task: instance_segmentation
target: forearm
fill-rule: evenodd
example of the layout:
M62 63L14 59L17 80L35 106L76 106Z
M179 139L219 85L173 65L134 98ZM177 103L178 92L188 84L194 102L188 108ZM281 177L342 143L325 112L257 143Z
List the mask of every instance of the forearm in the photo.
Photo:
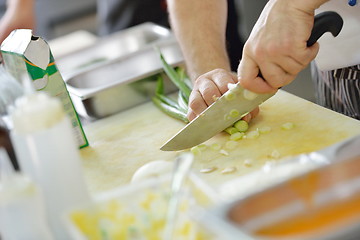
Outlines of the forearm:
M0 20L0 43L15 29L23 28L34 29L35 27L35 17L34 8L35 0L7 0L7 7L6 11L4 15Z
M7 11L10 12L14 12L26 14L30 12L33 12L33 8L35 3L34 1L36 0L7 0Z
M227 0L222 0L168 0L168 7L170 15L170 20L172 28L178 40L186 62L188 72L193 81L200 75L217 68L221 68L230 71L230 66L228 56L226 50L226 39L225 35L227 16Z

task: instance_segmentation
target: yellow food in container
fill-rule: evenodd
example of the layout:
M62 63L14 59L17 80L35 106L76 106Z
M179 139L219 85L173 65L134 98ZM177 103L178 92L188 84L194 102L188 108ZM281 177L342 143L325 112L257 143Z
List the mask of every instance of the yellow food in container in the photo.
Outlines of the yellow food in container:
M163 239L164 230L166 227L167 208L170 197L170 176L167 175L160 178L147 180L138 184L133 184L108 192L97 197L95 203L80 209L75 209L68 214L68 223L75 239L103 240L128 239L134 239L139 240L143 239L154 240ZM193 209L199 208L203 209L212 205L216 200L215 193L199 178L195 175L190 174L183 186L179 203L177 218L175 225L174 235L174 239L179 240L193 240L212 239L205 229L201 228L189 213L194 213Z

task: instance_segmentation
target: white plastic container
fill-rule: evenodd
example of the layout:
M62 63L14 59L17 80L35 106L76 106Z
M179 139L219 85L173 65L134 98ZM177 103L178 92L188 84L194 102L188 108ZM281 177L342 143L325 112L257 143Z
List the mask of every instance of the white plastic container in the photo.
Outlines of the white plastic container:
M15 110L11 114L14 126L11 136L20 167L25 174L29 175L40 188L43 194L48 218L51 228L57 240L70 239L62 220L65 211L81 204L87 204L90 200L86 185L83 176L79 152L69 119L65 113L59 100L56 98L49 97L46 93L40 92L23 97L16 102Z
M0 234L3 240L37 240L41 239L52 240L54 239L47 224L45 211L42 197L38 188L31 180L22 174L15 172L11 165L10 161L4 149L0 148Z

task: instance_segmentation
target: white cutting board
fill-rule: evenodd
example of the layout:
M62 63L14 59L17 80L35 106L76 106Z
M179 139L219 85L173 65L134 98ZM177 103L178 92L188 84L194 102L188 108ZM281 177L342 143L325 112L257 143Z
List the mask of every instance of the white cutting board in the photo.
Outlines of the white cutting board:
M228 150L229 155L225 156L216 151L208 150L196 156L193 171L213 187L218 186L227 181L261 168L270 161L274 163L295 155L315 151L352 136L360 134L360 121L342 115L321 107L315 104L280 90L276 95L261 105L261 113L251 124L250 130L263 126L269 126L273 129L270 133L262 135L257 139L240 140L238 147L234 150ZM118 114L86 125L84 129L90 142L90 146L81 150L85 175L89 188L92 193L108 190L121 186L129 182L134 172L145 163L156 160L173 161L178 152L163 152L159 150L160 146L185 125L181 122L169 117L156 108L153 104L149 102ZM215 142L223 145L227 141L229 136L224 132L209 140L206 144ZM279 129L284 122L293 122L296 128L286 131ZM199 173L200 169L217 166L218 170L207 174ZM236 167L237 171L230 174L222 174L221 170L227 167ZM280 153L280 159L273 159L269 156L275 148ZM247 168L243 163L245 159L252 159L253 165Z

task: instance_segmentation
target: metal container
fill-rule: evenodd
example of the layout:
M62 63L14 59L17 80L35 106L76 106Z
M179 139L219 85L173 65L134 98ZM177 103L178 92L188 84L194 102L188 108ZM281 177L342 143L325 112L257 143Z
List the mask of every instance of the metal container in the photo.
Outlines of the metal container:
M73 100L77 112L82 116L89 119L96 119L105 117L148 101L155 91L156 83L156 79L150 77L162 71L162 66L159 55L153 47L159 48L166 60L170 65L176 66L183 64L183 57L180 49L178 43L169 29L150 23L145 23L140 25L121 31L100 40L91 46L62 57L57 60L57 63L66 83L69 92ZM167 79L165 82L165 91L168 93L173 91L177 88Z
M320 164L312 170L262 188L261 186L254 192L248 195L243 195L206 213L201 217L201 221L223 239L256 239L279 240L290 239L294 240L319 239L325 240L338 239L360 239L360 135L318 152L328 160L328 164Z

